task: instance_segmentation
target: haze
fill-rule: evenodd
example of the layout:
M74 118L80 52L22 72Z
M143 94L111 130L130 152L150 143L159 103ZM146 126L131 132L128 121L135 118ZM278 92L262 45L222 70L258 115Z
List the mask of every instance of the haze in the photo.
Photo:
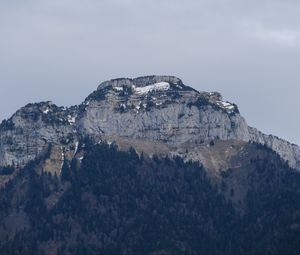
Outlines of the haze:
M226 99L236 103L249 125L254 126L266 133L271 133L295 143L300 144L299 96L300 92L300 2L289 0L242 1L234 0L185 0L154 0L150 1L136 0L21 0L0 1L0 119L8 118L19 108L30 102L50 100L57 104L66 106L78 104L104 80L121 77L134 77L153 74L175 75L182 79L184 83L202 91L220 91Z

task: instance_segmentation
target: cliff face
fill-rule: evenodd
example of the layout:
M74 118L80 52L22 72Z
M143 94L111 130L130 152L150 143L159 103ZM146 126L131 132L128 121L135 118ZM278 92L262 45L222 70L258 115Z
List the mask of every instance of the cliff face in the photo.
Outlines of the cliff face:
M190 144L193 146L202 142L217 139L225 140L230 139L248 139L247 126L244 119L238 113L238 108L234 105L223 101L220 95L216 93L201 93L183 85L181 81L176 78L168 77L154 77L149 79L120 80L112 81L112 83L106 82L100 85L96 93L90 97L87 107L78 121L79 131L82 133L92 135L115 135L139 139L145 139L151 141L163 141L173 148L179 147L185 144Z
M9 166L7 165L23 166L30 161L34 159L48 148L49 144L51 144L55 147L61 147L61 154L65 153L63 147L69 150L73 148L76 143L77 137L76 127L73 112L60 107L58 107L50 102L41 102L43 103L29 104L16 112L9 120L3 121L0 127L0 166Z
M223 100L220 94L216 92L209 93L205 92L199 92L183 84L180 79L170 76L149 76L133 79L116 79L102 83L81 105L67 109L58 107L48 102L28 105L21 109L8 120L3 122L0 127L0 166L14 165L23 165L38 156L46 147L50 143L61 147L62 159L68 155L75 155L80 137L90 136L97 142L114 138L118 144L119 139L127 139L152 143L156 142L168 147L170 152L177 152L182 148L190 149L196 150L214 140L233 140L250 141L266 145L278 153L292 167L300 170L300 151L299 147L276 137L266 135L248 126L245 120L240 114L236 105ZM192 160L201 160L201 157L193 156Z
M291 167L300 170L300 150L299 146L296 145L272 135L267 135L261 132L255 128L250 127L248 128L249 132L249 140L253 142L265 145L273 150L279 154L282 158L288 162Z

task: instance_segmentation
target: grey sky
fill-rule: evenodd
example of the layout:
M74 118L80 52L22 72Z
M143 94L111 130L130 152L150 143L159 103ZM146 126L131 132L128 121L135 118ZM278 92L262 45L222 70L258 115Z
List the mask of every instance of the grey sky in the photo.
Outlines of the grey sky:
M220 91L225 98L238 104L241 112L250 125L254 126L267 133L271 133L300 144L299 94L300 90L300 1L286 0L148 0L12 0L8 1L0 0L0 119L6 118L26 103L45 100L50 100L59 105L78 104L104 80L120 77L133 77L151 74L168 74L180 77L184 83L202 91Z

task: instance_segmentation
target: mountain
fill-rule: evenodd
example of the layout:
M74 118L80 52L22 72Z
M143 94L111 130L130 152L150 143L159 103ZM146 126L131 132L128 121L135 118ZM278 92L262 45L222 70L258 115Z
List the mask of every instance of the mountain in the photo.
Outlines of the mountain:
M4 120L0 126L0 250L7 254L253 254L299 254L300 232L300 147L274 136L264 134L256 129L248 126L235 104L224 100L218 92L200 92L186 85L178 78L171 76L147 76L133 79L122 78L104 82L79 105L66 108L57 106L49 102L29 104L19 110L9 120Z
M209 93L205 92L199 92L183 84L180 79L170 76L149 76L133 79L119 79L103 82L82 104L69 108L59 107L49 102L44 102L36 104L29 104L18 111L9 119L2 122L0 129L0 166L18 165L23 166L31 160L35 159L45 148L50 142L61 148L61 153L73 151L75 155L76 144L83 136L92 136L96 142L106 140L122 143L124 139L146 150L145 152L153 153L152 148L155 147L160 152L183 155L182 148L194 151L193 160L200 160L199 148L213 140L229 140L250 141L263 144L275 151L295 169L300 169L300 150L298 146L271 135L266 135L247 125L246 121L239 113L238 107L234 104L223 100L221 95L216 92Z

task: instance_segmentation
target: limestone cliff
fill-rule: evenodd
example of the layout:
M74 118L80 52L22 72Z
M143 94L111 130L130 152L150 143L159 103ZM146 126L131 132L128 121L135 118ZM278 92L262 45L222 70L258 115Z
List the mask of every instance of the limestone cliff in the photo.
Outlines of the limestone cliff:
M266 145L275 151L294 168L300 170L300 151L299 147L274 136L268 136L253 128L248 126L235 104L225 101L218 92L199 92L188 86L184 85L180 79L172 76L147 76L134 79L123 78L104 82L90 95L86 99L81 105L69 108L58 107L48 102L37 104L29 104L15 113L9 120L3 121L0 127L0 166L15 165L22 166L39 155L46 147L50 143L61 149L62 157L60 161L64 160L65 155L75 155L78 148L78 143L81 138L87 136L91 137L97 142L104 140L113 140L118 143L125 139L132 141L133 146L142 150L143 146L148 143L147 152L151 151L152 145L155 153L160 152L155 146L160 144L164 151L168 150L175 153L185 147L187 154L190 148L194 151L214 140L226 140L250 141ZM202 155L191 158L195 160L202 160Z

